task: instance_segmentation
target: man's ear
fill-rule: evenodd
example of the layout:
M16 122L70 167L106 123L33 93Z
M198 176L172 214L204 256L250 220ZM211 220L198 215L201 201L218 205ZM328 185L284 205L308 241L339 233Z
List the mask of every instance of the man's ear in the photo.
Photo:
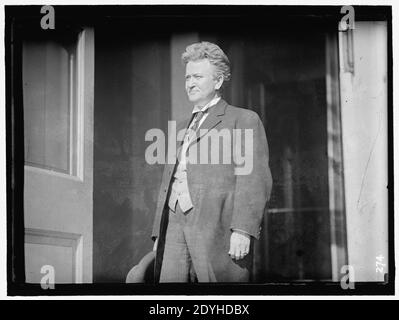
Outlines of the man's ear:
M216 82L217 80L215 87L216 90L219 90L221 87L224 81L224 79L223 75L220 75L217 79L216 77Z

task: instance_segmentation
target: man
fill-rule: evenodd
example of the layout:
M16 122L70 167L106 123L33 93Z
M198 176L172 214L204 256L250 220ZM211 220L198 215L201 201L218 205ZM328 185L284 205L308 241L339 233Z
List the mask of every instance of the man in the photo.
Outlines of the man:
M268 164L268 147L264 127L257 114L249 110L228 105L221 97L221 87L230 77L230 64L228 58L217 45L207 42L202 42L189 45L181 57L186 67L185 86L189 101L193 104L193 116L181 125L186 133L177 152L176 164L170 163L165 165L158 201L152 236L155 241L154 248L156 252L156 277L162 282L249 282L252 262L253 240L259 238L261 221L270 195L272 179ZM209 162L204 163L203 153L200 155L201 161L188 161L189 153L196 147L197 151L206 150L213 156L220 152L219 163ZM216 149L212 146L199 147L200 144L209 143L209 135L222 131L231 134L231 139L223 140L224 145ZM248 164L239 163L238 159L242 153L248 151ZM237 171L247 165L251 170ZM243 132L250 133L249 140ZM231 154L225 154L226 150L230 150ZM241 138L236 137L237 131Z

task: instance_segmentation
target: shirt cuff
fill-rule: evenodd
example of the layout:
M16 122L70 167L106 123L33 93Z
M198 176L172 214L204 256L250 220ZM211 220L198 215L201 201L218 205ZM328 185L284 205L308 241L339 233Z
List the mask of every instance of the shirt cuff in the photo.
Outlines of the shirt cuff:
M244 230L234 228L233 230L232 228L233 232L236 232L243 235L248 237L249 239L251 236L251 235L245 231L242 231Z

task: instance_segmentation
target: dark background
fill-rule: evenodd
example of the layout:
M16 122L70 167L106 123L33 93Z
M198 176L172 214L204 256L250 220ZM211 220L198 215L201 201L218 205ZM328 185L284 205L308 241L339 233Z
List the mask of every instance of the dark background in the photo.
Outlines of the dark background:
M232 80L225 89L224 98L231 104L255 110L264 122L270 147L270 165L274 181L270 208L275 209L265 215L263 237L257 244L257 253L254 269L256 281L319 279L331 279L328 196L326 96L325 38L328 31L326 27L306 30L281 28L277 25L241 25L238 29L224 20L212 19L207 21L206 27L188 28L184 20L180 26L170 25L151 31L141 24L124 22L123 27L96 28L95 94L94 207L94 282L123 282L128 272L152 247L150 236L163 166L145 164L144 153L149 143L144 140L145 132L152 128L164 129L171 118L171 67L170 63L171 37L196 32L201 41L212 41L220 45L232 62ZM183 73L180 84L184 86Z

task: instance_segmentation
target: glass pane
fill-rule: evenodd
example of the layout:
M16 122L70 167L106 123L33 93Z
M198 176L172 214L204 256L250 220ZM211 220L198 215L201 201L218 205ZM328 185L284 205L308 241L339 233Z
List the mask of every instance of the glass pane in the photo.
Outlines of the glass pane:
M64 41L48 39L38 39L32 38L24 41L23 48L23 89L25 144L25 162L30 165L66 173L72 173L71 162L71 154L74 143L71 138L71 127L74 104L74 82L75 73L74 69L75 63L75 45Z

